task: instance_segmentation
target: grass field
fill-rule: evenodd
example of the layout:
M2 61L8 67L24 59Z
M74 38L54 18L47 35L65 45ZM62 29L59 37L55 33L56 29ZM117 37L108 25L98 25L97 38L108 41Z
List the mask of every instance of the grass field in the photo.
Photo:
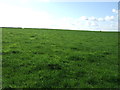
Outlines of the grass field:
M3 46L2 54L3 58L2 62L3 68L2 67L3 73L3 88L117 88L118 86L118 78L119 80L118 73L118 32L108 32L86 31L82 31L66 30L34 29L7 28L3 28L2 33L2 42Z

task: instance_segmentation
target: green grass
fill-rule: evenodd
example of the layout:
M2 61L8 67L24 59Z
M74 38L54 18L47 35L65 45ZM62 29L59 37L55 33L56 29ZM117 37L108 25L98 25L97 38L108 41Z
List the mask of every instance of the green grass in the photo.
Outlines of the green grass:
M26 29L3 28L2 40L3 48L2 54L3 56L2 64L3 66L2 71L3 69L3 88L117 88L118 86L118 79L119 81L118 72L118 32L107 32L85 31L64 30L36 29Z

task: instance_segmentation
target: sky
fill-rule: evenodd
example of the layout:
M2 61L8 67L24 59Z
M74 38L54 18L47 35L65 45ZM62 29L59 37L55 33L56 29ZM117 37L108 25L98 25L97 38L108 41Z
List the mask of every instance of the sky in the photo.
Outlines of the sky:
M0 19L0 27L20 27L27 28L25 27L34 28L48 28L61 29L80 30L84 30L103 31L118 31L118 2L114 0L108 0L105 2L100 2L100 0L97 2L94 0L92 0L88 2L88 0L84 2L81 0L73 0L75 1L69 0L60 0L62 1L56 0L0 0L0 12L1 10Z

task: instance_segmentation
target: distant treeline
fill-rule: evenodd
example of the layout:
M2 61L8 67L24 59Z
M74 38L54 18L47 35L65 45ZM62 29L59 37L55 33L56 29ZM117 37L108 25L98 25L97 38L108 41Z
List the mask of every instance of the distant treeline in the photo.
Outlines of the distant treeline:
M68 29L60 29L48 28L24 28L25 29L40 29L49 30L47 29L52 30L70 30ZM12 28L23 29L23 28L24 27L0 27L1 28ZM84 29L84 31L85 31L85 30ZM87 31L87 30L86 29L86 31Z
M24 28L24 29L44 29L45 30L51 29L51 30L65 30L65 29L53 29L53 28ZM23 29L23 27L0 27L0 28L17 28L17 29ZM67 29L66 30L67 30Z
M21 27L0 27L1 28L23 28Z

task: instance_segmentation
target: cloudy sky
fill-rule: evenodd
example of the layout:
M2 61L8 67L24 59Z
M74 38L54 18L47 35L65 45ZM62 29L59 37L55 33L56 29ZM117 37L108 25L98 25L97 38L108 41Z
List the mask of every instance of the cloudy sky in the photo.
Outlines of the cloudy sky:
M95 30L100 31L98 30L107 31L117 31L118 29L118 4L117 0L113 2L112 1L112 0L107 0L107 2L87 2L88 0L85 2L80 2L83 0L78 0L73 2L72 0L60 0L62 1L56 0L57 1L53 0L0 0L0 12L1 10L0 19L0 27L17 27L44 28L53 28L79 30Z

